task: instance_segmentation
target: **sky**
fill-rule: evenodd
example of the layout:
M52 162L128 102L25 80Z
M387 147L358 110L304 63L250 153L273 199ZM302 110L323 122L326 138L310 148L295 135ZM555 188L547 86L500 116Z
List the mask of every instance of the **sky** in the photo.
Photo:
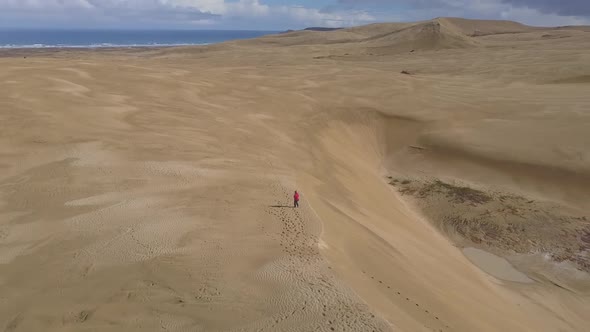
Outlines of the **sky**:
M299 29L312 26L343 27L381 22L415 21L441 17L457 17L513 20L532 25L545 26L590 24L590 0L0 0L0 28L31 28L146 29L220 29L280 31L290 29Z

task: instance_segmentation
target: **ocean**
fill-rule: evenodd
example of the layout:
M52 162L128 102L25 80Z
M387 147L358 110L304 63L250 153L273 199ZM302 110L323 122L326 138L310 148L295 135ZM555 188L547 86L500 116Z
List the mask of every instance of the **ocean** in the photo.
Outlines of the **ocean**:
M81 48L116 47L152 47L212 44L232 40L254 38L269 34L277 33L272 31L256 31L204 30L92 30L21 30L1 29L0 34L0 48Z

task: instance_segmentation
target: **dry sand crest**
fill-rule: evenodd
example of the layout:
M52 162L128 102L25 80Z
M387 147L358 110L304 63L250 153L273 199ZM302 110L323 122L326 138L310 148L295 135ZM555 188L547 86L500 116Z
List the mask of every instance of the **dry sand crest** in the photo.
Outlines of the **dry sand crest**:
M13 50L0 53L0 328L9 331L589 331L590 175L590 84L590 36L587 27L534 28L511 22L442 18L424 22L374 25L326 32L304 31L203 47L119 50ZM463 246L483 249L499 257L469 256L481 269L462 253ZM302 193L302 208L295 210L288 207L294 189ZM511 265L527 277L512 278ZM503 266L500 274L491 265Z

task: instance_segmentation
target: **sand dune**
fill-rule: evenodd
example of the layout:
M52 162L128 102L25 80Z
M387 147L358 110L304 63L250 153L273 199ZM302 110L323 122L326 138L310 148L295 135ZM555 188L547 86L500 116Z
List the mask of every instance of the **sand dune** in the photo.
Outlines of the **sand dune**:
M476 36L512 33L520 33L533 31L539 29L534 27L524 25L520 23L511 21L487 20L474 20L459 18L440 18L439 20L447 24L451 25L456 29L465 35Z
M477 43L475 40L457 31L453 25L443 21L436 20L415 25L388 33L367 38L364 42L370 45L370 49L383 52L387 50L391 52L405 52L419 50L431 50L475 47Z
M0 328L9 331L587 331L590 307L590 210L590 154L588 77L590 73L590 39L583 27L533 28L513 22L440 18L425 22L381 24L331 31L303 31L202 47L89 51L79 50L17 50L0 52L0 264ZM293 190L302 193L301 209L290 208Z
M360 27L330 31L296 31L274 36L270 36L255 40L238 42L242 44L263 43L287 46L299 45L338 44L352 43L356 49L373 48L386 48L393 52L406 52L412 50L428 50L450 48L463 48L477 45L476 41L465 34L463 30L452 19L437 19L429 21L414 23L401 23L377 24Z

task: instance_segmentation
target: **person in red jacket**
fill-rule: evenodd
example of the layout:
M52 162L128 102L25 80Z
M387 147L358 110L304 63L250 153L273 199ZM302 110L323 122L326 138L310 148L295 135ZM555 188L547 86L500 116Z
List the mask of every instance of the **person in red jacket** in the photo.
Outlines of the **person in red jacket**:
M299 199L300 197L298 192L296 190L293 197L294 199L294 208L295 208L299 207Z

